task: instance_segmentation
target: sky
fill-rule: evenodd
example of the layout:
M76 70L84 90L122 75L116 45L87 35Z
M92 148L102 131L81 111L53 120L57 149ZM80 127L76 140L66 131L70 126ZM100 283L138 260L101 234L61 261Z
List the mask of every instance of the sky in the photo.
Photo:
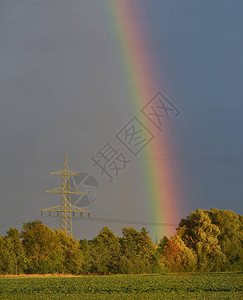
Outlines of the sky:
M94 217L143 222L153 222L152 216L148 214L144 197L144 184L140 179L141 161L158 159L158 157L145 157L142 152L111 184L94 165L91 158L137 113L131 107L131 100L127 92L114 39L115 23L110 0L11 0L0 0L0 134L1 138L0 157L0 187L1 193L0 234L4 234L12 226L21 229L22 223L39 218L51 228L60 226L58 217L40 217L40 209L59 205L58 195L50 195L43 191L59 186L61 179L48 173L61 169L66 152L71 170L91 175L99 187L99 197L86 207ZM180 110L180 114L172 126L172 139L178 157L169 158L176 164L180 181L180 190L181 198L178 204L180 219L164 221L175 224L198 208L207 209L214 207L242 213L243 193L242 187L243 177L243 84L243 2L239 0L146 0L133 0L133 6L138 7L147 36L161 89ZM81 220L77 218L73 222L73 233L76 238L93 238L106 224L118 235L122 226L132 226L138 229L143 225L133 225ZM152 230L152 225L148 225L147 229Z

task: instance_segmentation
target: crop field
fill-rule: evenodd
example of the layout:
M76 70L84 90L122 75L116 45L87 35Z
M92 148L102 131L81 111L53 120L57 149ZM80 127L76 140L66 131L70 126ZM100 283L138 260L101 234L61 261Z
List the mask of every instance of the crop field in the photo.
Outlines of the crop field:
M176 274L154 275L125 275L103 276L78 276L74 277L36 276L32 277L24 276L12 277L8 276L4 277L0 277L0 299L221 299L243 299L243 289L242 285L243 277L243 273L213 273L211 274Z

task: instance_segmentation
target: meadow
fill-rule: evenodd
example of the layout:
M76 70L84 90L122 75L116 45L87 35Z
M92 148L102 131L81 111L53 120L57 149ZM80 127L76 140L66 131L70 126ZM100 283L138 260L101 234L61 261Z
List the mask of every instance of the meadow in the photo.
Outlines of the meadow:
M123 275L101 276L5 276L0 277L0 299L221 299L243 299L243 273L209 273L207 274L173 274L151 275Z

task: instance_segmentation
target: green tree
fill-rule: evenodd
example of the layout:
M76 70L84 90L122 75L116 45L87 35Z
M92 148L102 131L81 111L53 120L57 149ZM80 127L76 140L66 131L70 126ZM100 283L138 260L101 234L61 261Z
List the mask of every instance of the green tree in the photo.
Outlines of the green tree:
M6 240L6 238L0 236L0 274L14 274L14 269L15 271L14 264L14 260L12 260L10 248L11 248L11 244L9 240Z
M203 210L199 209L195 211L197 212L192 212L188 218L181 220L177 233L181 238L184 242L186 246L192 249L196 252L197 256L197 262L198 270L206 272L213 271L220 271L226 261L226 256L223 252L219 244L218 238L220 231L218 227L214 224L212 222L207 212Z
M160 241L160 242L158 246L157 251L161 254L165 253L164 252L164 249L167 244L169 239L168 240L167 236L164 236Z
M219 228L220 232L218 238L219 244L223 252L226 256L227 260L223 266L222 270L227 271L225 270L243 271L243 216L237 214L232 211L220 210L213 208L207 212L213 223Z
M121 246L121 252L120 271L123 273L152 273L154 268L158 267L158 263L156 253L156 248L154 245L145 228L142 228L141 232L139 232L133 228L128 228L124 227L122 230L123 235L120 240Z
M25 270L27 266L27 260L26 256L22 243L21 239L21 235L19 231L15 228L13 228L11 227L7 233L6 242L8 239L9 243L9 249L11 257L12 262L13 260L14 268L14 274L19 274L24 273Z
M89 243L90 247L90 256L92 265L91 270L93 272L106 272L117 273L119 272L120 250L120 246L118 237L116 237L112 230L111 231L108 227L104 227L99 233L97 237L96 237Z
M82 269L83 257L79 242L77 241L72 237L68 236L65 232L61 230L59 231L55 230L55 233L58 239L60 247L61 247L62 258L61 263L62 261L62 273L74 274L78 274L81 273Z
M82 268L81 272L85 274L89 273L91 270L92 265L90 251L90 247L91 247L89 243L86 239L82 239L84 240L80 240L79 243L80 244L79 247L82 252L83 256L83 259Z
M27 273L58 273L62 271L63 251L59 240L57 234L48 227L44 225L40 221L36 221L28 222L23 225L22 235L22 241L29 263Z

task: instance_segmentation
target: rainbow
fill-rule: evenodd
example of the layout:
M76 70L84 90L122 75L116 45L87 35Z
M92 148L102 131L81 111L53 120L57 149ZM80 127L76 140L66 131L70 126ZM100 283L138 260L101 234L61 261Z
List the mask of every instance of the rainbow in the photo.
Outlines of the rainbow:
M128 89L128 95L131 100L133 112L137 113L161 88L159 83L161 78L155 72L156 66L152 54L151 45L149 45L146 39L148 33L145 27L146 21L139 12L140 5L138 1L116 0L109 0L108 7L112 16L112 22L115 27L115 36L120 63ZM157 132L157 138L147 146L142 155L155 159L143 160L143 171L144 181L147 185L146 189L147 207L153 222L168 223L175 223L179 220L178 212L180 211L179 204L179 194L176 189L177 185L175 174L172 174L176 168L173 164L173 160L164 159L158 159L173 157L173 153L170 138L168 125L163 132ZM159 226L153 229L153 237L156 233L159 239L163 235L167 235L171 233L171 228ZM151 132L156 130L144 115L141 120L147 128L151 128Z

